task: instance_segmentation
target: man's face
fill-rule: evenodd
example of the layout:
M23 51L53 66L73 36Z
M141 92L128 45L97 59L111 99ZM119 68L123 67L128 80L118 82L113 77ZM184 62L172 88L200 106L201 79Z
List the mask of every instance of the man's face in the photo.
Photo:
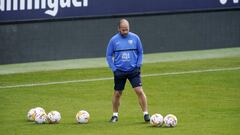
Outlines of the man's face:
M119 30L120 34L123 36L127 36L129 31L129 24L127 23L121 23L118 30Z

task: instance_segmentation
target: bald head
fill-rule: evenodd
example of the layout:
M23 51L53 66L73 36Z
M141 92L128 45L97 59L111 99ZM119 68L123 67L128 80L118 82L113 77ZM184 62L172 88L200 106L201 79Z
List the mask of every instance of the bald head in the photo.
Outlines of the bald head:
M118 26L118 30L122 36L127 36L129 31L129 22L125 19L121 19L119 22Z
M129 22L125 19L121 19L118 24L118 27L121 27L123 25L127 25L129 28Z

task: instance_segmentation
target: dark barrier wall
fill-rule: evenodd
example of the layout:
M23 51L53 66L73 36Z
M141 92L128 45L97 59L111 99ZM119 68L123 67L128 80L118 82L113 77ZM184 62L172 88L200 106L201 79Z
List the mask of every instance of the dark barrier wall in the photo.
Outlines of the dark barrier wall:
M240 9L240 4L239 0L0 0L0 23L20 21L43 20L68 18L97 17L101 17L121 15L130 15L156 13L166 13L198 11L202 11L234 9Z
M114 18L97 18L73 20L58 21L9 24L0 25L0 64L18 63L27 62L53 60L72 59L79 58L100 57L104 57L107 44L112 35L117 32L117 22L121 19L116 17ZM145 16L136 16L126 17L130 22L132 32L136 33L141 37L143 44L145 53L150 53L176 51L194 50L233 47L240 47L240 10L235 10L233 11L203 12L193 13L151 15Z

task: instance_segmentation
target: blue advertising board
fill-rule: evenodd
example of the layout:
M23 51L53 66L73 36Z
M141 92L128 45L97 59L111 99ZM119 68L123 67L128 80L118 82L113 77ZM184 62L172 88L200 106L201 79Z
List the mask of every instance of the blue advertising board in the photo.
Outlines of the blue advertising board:
M0 23L5 22L28 21L37 20L56 19L82 17L97 17L106 16L129 15L143 14L158 13L181 12L190 11L215 10L230 9L240 9L240 0L0 0Z

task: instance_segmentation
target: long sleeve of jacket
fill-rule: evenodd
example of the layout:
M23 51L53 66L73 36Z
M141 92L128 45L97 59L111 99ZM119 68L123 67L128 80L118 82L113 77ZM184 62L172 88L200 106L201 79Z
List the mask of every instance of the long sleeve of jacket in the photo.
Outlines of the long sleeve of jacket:
M114 64L113 60L114 48L113 47L112 42L110 39L108 46L107 45L106 58L107 62L109 66L112 70L113 72L117 69L115 65Z

